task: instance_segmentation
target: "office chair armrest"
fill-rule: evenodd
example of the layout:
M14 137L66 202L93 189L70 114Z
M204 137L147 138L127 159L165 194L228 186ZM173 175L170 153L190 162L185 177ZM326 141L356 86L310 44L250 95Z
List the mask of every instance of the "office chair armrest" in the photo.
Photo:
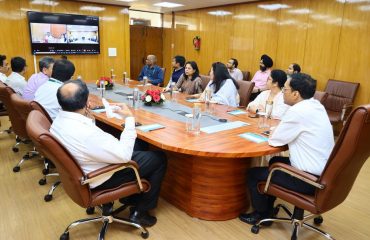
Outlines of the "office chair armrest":
M264 191L266 193L271 183L271 179L274 172L276 171L280 171L288 174L305 182L317 188L322 189L324 188L324 185L317 183L318 177L315 176L286 164L282 163L273 163L269 168L269 175L267 179Z
M346 103L348 104L344 104L342 109L341 116L340 118L342 122L344 122L348 116L351 111L351 110L353 106L353 104L351 103Z
M102 168L96 170L91 172L84 177L86 178L81 179L81 185L89 184L90 183L98 180L104 177L110 176L116 172L127 168L131 168L134 171L138 185L141 191L143 191L143 188L140 176L138 171L139 167L137 163L131 160L129 162L121 164L112 164Z

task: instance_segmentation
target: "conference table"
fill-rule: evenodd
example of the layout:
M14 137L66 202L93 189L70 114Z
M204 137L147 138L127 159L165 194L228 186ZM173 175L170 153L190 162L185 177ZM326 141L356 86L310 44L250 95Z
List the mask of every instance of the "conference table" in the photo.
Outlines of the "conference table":
M213 133L206 133L201 131L199 135L188 133L185 129L185 122L159 113L170 106L191 109L193 103L187 101L185 94L178 93L175 100L166 100L164 106L147 107L142 106L135 110L131 108L136 121L143 125L152 124L162 124L165 128L147 132L137 130L138 138L149 143L152 149L162 150L166 153L168 160L168 169L162 185L161 196L170 203L184 211L190 216L206 220L226 220L235 218L249 207L248 193L246 182L247 170L251 165L251 158L273 154L286 150L285 146L277 148L269 146L267 142L257 143L238 136L244 133L260 133L264 130L257 127L258 119L248 117L248 114L232 115L228 112L237 109L223 105L211 104L212 114L203 114L202 119L209 120L227 119L228 123L239 121L249 124L244 126ZM121 90L132 93L132 88L136 87L143 92L148 89L160 89L154 86L143 86L137 81L130 81L127 86L118 85L107 95L114 96L111 101L128 101ZM97 123L109 126L118 131L122 131L122 124L125 120L114 118L108 118L105 113L94 113ZM92 95L99 95L95 85L89 84L89 90ZM91 101L97 105L98 97L94 96ZM166 98L169 98L169 94L165 93ZM201 106L204 111L204 102Z

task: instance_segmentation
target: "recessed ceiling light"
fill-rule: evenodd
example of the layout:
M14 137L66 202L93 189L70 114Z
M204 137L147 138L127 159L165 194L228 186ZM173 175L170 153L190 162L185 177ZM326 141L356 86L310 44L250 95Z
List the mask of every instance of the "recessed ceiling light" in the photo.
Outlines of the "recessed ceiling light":
M31 3L31 4L42 5L52 6L56 6L60 3L59 2L55 2L46 0L32 0Z
M218 16L224 16L231 15L232 13L227 11L219 10L217 11L212 11L208 12L208 14Z
M290 8L290 6L285 4L262 4L258 5L258 7L266 10L272 11L280 9L289 8Z
M80 10L85 11L90 11L97 12L104 11L105 9L104 7L88 6L84 6L80 7Z
M159 3L153 4L154 6L168 8L174 8L183 6L185 5L177 3L165 2L161 2Z

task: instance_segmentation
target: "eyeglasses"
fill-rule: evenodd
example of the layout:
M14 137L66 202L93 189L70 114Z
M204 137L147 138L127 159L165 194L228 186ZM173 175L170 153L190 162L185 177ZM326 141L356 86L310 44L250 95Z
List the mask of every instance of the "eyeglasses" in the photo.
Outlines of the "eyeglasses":
M284 93L288 90L292 90L292 88L288 88L284 87L282 89L283 94Z

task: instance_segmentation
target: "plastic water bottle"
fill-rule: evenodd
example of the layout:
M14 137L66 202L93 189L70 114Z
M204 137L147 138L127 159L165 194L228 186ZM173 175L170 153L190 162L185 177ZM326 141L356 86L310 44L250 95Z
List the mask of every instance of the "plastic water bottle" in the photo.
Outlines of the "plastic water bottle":
M173 98L173 94L174 88L176 84L176 83L171 81L170 86L170 99L173 100L175 100Z
M273 105L273 101L269 100L267 102L266 100L265 110L266 116L267 118L271 118L272 111Z
M201 112L201 108L199 103L195 103L192 110L192 116L193 114L192 123L192 132L196 135L200 134L200 128Z
M146 86L148 82L148 78L149 77L145 76L143 78L143 85Z
M134 109L138 109L139 92L138 88L134 88L133 93L133 107Z
M101 97L104 98L105 96L104 97L105 92L105 81L104 80L100 80L99 87L100 85Z

